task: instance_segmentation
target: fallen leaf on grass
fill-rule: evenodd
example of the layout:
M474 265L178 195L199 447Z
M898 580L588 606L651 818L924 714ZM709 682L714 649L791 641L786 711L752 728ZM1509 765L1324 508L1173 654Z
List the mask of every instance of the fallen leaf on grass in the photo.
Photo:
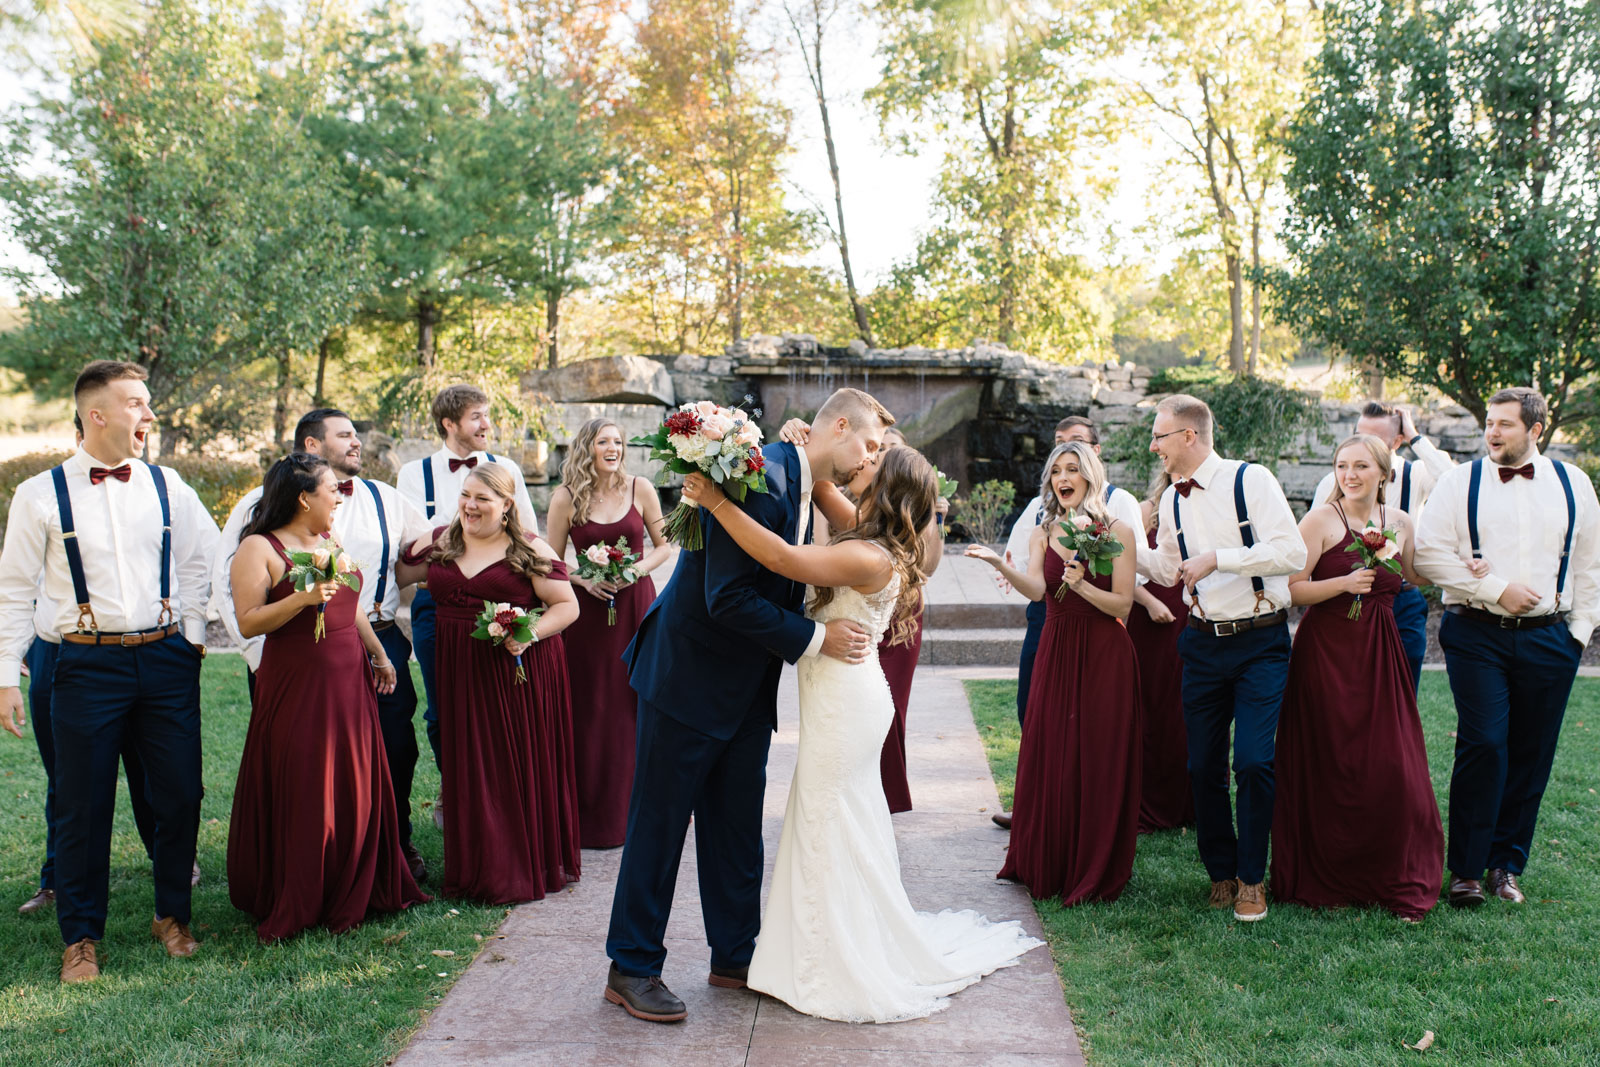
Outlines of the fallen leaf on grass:
M443 949L437 949L435 950L431 950L431 954L440 957L449 958L447 957L452 957L456 954L453 950Z
M1434 1032L1430 1030L1425 1030L1419 1042L1414 1045L1406 1042L1401 1042L1405 1048L1421 1052L1425 1051L1431 1047L1435 1038Z
M1545 1003L1559 1003L1559 998L1553 996L1545 998Z
M386 945L395 945L401 942L409 934L409 930L401 930L382 939L382 943Z

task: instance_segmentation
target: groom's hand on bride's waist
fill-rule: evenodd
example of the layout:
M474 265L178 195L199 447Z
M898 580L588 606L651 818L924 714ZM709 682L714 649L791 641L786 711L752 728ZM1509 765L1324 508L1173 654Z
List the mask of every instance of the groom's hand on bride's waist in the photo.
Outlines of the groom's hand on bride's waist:
M819 653L849 663L864 663L870 649L870 634L856 622L845 619L836 619L825 624L825 635Z

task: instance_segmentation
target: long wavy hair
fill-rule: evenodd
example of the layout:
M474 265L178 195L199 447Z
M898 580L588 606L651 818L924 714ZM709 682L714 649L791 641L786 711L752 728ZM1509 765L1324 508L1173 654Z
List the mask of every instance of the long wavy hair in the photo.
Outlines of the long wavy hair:
M1064 518L1065 513L1052 485L1051 471L1059 459L1070 454L1077 460L1080 472L1086 483L1084 497L1077 510L1100 522L1110 524L1113 520L1106 507L1105 492L1107 481L1104 466L1091 445L1080 441L1071 441L1054 447L1046 461L1041 479L1042 521L1047 524Z
M263 481L262 495L253 508L240 534L240 540L256 534L265 534L288 525L300 511L300 494L313 494L317 491L323 471L329 469L329 464L320 456L302 452L293 452L277 461L268 470Z
M515 572L530 579L549 575L552 570L552 561L538 553L521 525L516 501L514 478L504 466L492 463L482 463L471 469L466 480L475 479L506 503L504 528L510 542L506 550L506 559ZM458 507L456 516L435 544L431 558L442 563L462 557L466 548L461 512Z
M894 614L891 645L908 644L923 607L925 548L922 533L933 520L938 485L931 465L920 453L906 445L884 450L875 474L858 507L858 521L853 528L837 532L829 542L835 544L851 539L874 541L885 548L901 581ZM819 608L832 600L835 590L826 587L817 589L811 606Z
M601 477L595 466L594 455L594 444L601 431L608 427L620 428L615 421L601 416L586 421L575 434L562 466L561 483L571 495L573 512L571 525L580 525L588 521L592 504L592 495ZM616 475L616 486L628 485L625 450Z
M1339 454L1352 445L1362 444L1367 448L1375 465L1380 470L1380 481L1377 489L1376 502L1380 504L1386 504L1386 491L1390 481L1392 465L1392 454L1388 445L1381 439L1372 435L1358 433L1348 437L1338 445L1333 454L1332 463L1335 472L1333 490L1328 502L1344 499L1345 495L1337 473L1337 463Z

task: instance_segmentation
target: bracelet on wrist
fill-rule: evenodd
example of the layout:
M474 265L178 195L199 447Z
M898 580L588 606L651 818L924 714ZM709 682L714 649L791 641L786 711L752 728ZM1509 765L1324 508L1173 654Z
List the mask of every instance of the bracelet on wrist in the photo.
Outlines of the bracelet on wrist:
M710 511L710 515L714 516L717 510L727 502L727 497L725 497L720 501Z

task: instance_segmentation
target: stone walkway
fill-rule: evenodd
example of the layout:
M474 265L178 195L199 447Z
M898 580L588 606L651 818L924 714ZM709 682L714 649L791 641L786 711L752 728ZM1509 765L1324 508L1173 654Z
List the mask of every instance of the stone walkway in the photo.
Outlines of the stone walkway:
M447 1065L617 1064L814 1067L882 1063L905 1067L959 1067L992 1065L1081 1067L1084 1061L1047 948L1041 948L954 997L949 1008L924 1020L879 1026L834 1023L801 1015L775 1000L749 992L713 989L705 983L709 960L699 908L692 839L686 846L668 938L665 978L690 1009L684 1024L640 1023L602 998L607 966L603 945L620 851L585 851L583 880L564 893L516 908L502 926L503 939L489 942L396 1062L404 1067ZM999 802L962 688L961 678L994 672L924 667L917 672L909 715L909 771L916 811L894 816L905 884L917 908L967 907L997 919L1021 919L1029 932L1042 937L1041 926L1023 888L996 881L1007 837L988 821ZM786 670L780 694L780 727L772 745L765 813L768 871L775 856L781 817L795 761L797 710L793 671Z

